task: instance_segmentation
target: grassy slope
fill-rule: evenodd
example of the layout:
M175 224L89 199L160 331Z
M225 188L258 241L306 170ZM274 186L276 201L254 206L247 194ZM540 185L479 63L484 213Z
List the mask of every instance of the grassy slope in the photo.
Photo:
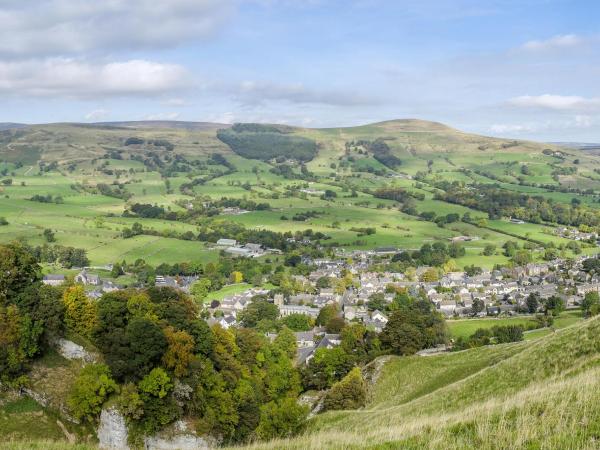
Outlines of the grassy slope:
M223 154L237 169L235 173L215 178L194 188L195 193L218 199L225 196L270 203L274 210L225 217L249 226L277 231L296 231L310 228L331 236L331 241L351 249L384 246L418 248L424 243L465 234L481 238L466 245L468 254L457 262L459 266L474 264L489 268L508 261L500 252L487 258L480 255L486 243L499 247L513 235L542 241L567 242L548 233L544 225L517 225L502 221L490 221L486 229L458 222L442 228L400 212L395 202L373 198L367 191L383 186L396 186L426 195L425 200L415 202L417 212L434 211L441 214L470 212L472 217L485 217L484 213L434 200L432 183L438 179L491 183L495 180L460 169L483 170L506 180L502 188L530 192L568 202L574 197L589 205L596 205L594 196L558 193L514 184L523 164L528 165L531 174L524 177L531 182L556 183L550 176L554 166L575 167L574 160L579 157L578 173L570 178L600 185L593 170L600 167L600 158L570 149L563 160L541 153L550 145L521 141L517 142L468 134L436 123L414 120L399 120L348 128L318 129L293 129L295 134L315 139L319 145L319 155L307 165L320 179L309 187L320 190L331 189L339 195L331 202L316 197L285 197L286 187L305 185L304 181L286 179L270 172L271 165L262 161L245 159L234 153L215 137L217 125L195 127L165 123L94 127L63 124L39 125L15 131L11 137L0 140L0 168L9 171L5 177L13 180L12 186L0 186L0 215L7 218L9 225L0 227L0 242L23 238L35 245L43 243L42 231L48 226L55 230L58 244L85 247L94 266L124 259L131 262L141 258L154 265L166 260L206 262L217 258L217 252L200 243L153 236L141 236L126 240L120 238L120 230L136 221L158 230L196 231L193 225L156 220L119 217L129 203L155 203L174 210L181 209L175 202L186 197L177 189L181 184L208 172L180 173L169 177L171 193L157 171L145 171L142 163L128 158L147 154L148 147L123 146L128 137L168 140L176 146L172 153L190 159L206 160L212 152ZM403 161L395 172L411 175L428 169L428 161L432 162L426 183L418 188L412 180L357 171L362 167L382 167L373 158L353 151L354 167L339 168L339 158L345 156L345 142L385 138L393 153ZM77 192L70 187L75 183L112 183L133 180L125 189L134 195L129 202L116 198ZM41 204L27 200L36 193L61 195L65 204ZM315 209L322 214L303 223L280 218ZM334 183L332 173L357 190L358 196L353 198ZM59 163L59 170L40 174L36 160ZM102 163L109 163L108 168L126 170L118 179L99 170ZM352 227L375 227L376 234L359 238ZM95 159L114 149L121 151L124 159ZM104 217L104 224L95 224L96 217ZM13 165L17 160L25 163L20 169ZM242 188L241 183L250 183L250 190ZM155 154L167 151L150 147ZM66 169L71 162L75 164L75 170Z
M305 434L295 438L254 445L250 448L415 448L490 448L594 448L599 431L600 369L598 365L600 354L600 318L589 320L533 341L428 357L398 358L387 364L373 392L371 402L364 410L326 413L314 419Z

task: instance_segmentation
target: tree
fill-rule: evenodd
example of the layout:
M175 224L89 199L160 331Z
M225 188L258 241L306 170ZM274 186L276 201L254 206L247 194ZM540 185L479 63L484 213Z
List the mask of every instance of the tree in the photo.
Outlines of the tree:
M544 305L544 310L545 314L551 314L554 316L558 316L565 308L564 301L560 297L556 296L552 296L545 300Z
M65 306L63 302L60 290L54 286L42 285L38 292L38 301L35 309L32 313L32 318L43 323L43 340L46 345L49 345L64 335L65 329L64 314L65 316Z
M232 284L237 284L242 283L242 282L244 278L242 272L238 271L232 271L230 275L230 280Z
M90 337L92 332L96 325L97 315L96 304L92 300L88 298L82 285L76 285L68 288L64 291L63 297L63 301L65 308L65 323L68 330L86 337Z
M385 300L385 297L383 293L375 293L370 296L367 305L369 311L373 311L377 310L384 311L386 308L387 304Z
M475 299L472 304L471 311L473 315L476 315L485 310L485 304L483 300L479 299Z
M340 381L334 384L330 390L326 394L323 406L324 410L344 410L361 408L365 405L367 393L366 386L359 368L355 367Z
M293 331L299 332L300 331L307 331L313 329L314 322L312 318L305 314L295 313L284 317L280 321L281 323Z
M330 304L323 306L320 310L316 320L316 326L325 326L331 319L339 314L338 307L334 304Z
M438 281L439 277L439 275L438 270L432 267L428 269L420 276L422 282L431 282Z
M139 391L143 394L159 398L164 398L173 387L173 385L167 373L161 367L156 367L149 372L138 384Z
M38 342L43 330L42 324L31 320L29 316L23 315L16 305L9 305L5 307L0 305L0 380L6 381L16 377L24 370L24 366L26 362L37 354L39 350Z
M212 286L211 280L207 278L202 278L192 284L190 291L193 297L197 302L202 303L209 293Z
M272 401L264 405L260 409L260 420L255 434L260 438L265 440L280 437L288 437L298 432L301 428L308 413L308 407L303 405L299 405L294 398L286 398L276 401Z
M330 349L322 348L316 350L314 356L303 370L303 382L305 387L317 390L322 390L331 387L334 383L342 378L351 370L354 365L353 357L345 352L344 349L338 346Z
M526 302L527 311L532 314L536 312L538 310L540 302L539 298L539 294L533 292L528 295Z
M46 241L46 242L51 243L56 241L55 234L52 230L47 228L43 231L43 235Z
M526 250L516 250L512 256L512 260L515 265L518 266L524 266L532 261L532 255L530 251Z
M337 317L332 317L327 323L325 327L327 332L327 333L336 334L340 333L345 326L345 322L344 318L340 316L335 316Z
M275 321L279 315L279 310L276 305L264 299L260 299L253 300L239 315L239 320L243 326L250 328L255 328L261 320L270 320Z
M292 331L288 328L285 325L278 334L273 342L274 346L287 355L291 359L295 357L297 349L297 344L296 337Z
M408 355L413 354L422 349L436 345L446 343L448 334L446 323L441 315L434 310L429 302L423 301L416 301L393 312L380 336L382 344L393 352L400 355Z
M37 289L41 283L41 269L33 255L29 252L25 246L19 243L13 243L5 245L0 245L0 304L11 303L29 308L36 300Z
M487 244L484 246L483 255L487 256L491 256L495 254L496 250L496 246L493 244Z
M581 305L584 317L588 317L596 315L600 312L600 294L596 291L591 291L586 293L583 300Z
M181 377L187 375L189 371L189 366L193 359L194 341L192 337L186 332L181 330L177 331L172 327L166 327L164 331L168 346L167 349L162 358L163 362L167 368L172 370L176 377Z
M111 377L110 369L105 364L91 364L84 367L76 378L72 388L67 402L74 416L79 419L84 419L93 422L100 412L103 404L110 394L117 390L117 385Z

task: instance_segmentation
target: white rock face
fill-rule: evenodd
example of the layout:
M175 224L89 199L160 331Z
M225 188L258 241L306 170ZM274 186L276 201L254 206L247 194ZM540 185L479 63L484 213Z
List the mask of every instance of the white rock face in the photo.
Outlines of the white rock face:
M75 343L71 341L64 339L59 339L56 343L57 349L60 354L65 358L71 360L76 359L80 359L86 362L93 362L97 359L95 355L85 350L82 346Z
M127 442L128 438L128 433L124 417L120 413L116 408L111 408L109 409L102 409L100 417L100 424L98 430L99 447L102 449L119 450L130 450Z
M148 450L208 450L214 448L208 440L189 434L179 435L169 437L145 437L145 448Z

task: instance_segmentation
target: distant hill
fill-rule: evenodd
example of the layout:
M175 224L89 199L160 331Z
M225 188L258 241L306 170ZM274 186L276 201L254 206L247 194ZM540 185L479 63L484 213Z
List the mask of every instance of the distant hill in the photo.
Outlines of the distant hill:
M173 121L148 120L146 121L128 121L106 122L100 122L89 124L92 126L100 126L98 127L107 126L120 127L135 128L165 128L187 130L209 130L213 129L226 128L230 126L229 124L214 123L208 122Z
M0 123L0 131L12 129L15 129L27 127L29 125L18 123L4 122L6 123Z

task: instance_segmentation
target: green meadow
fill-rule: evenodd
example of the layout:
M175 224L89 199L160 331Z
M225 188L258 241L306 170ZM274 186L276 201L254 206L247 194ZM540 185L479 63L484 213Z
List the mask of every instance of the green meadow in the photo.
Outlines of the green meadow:
M503 189L543 196L558 202L570 203L574 197L592 209L598 206L596 194L565 193L519 184L519 179L528 183L560 185L552 176L557 167L576 167L568 182L581 181L593 191L600 188L600 178L593 170L600 167L600 157L570 150L557 157L544 154L547 145L523 141L517 143L467 134L436 123L409 120L386 122L350 128L320 129L293 129L293 134L315 140L319 152L305 165L312 177L309 181L276 173L277 162L246 158L234 152L216 137L217 126L208 125L168 128L131 124L121 127L100 127L63 124L33 126L13 135L9 143L0 144L0 214L9 224L0 227L0 241L24 240L36 246L44 243L43 230L54 230L56 243L85 249L93 265L102 265L123 260L131 262L141 258L152 264L182 261L208 262L218 258L218 252L207 243L157 236L138 236L124 240L120 233L137 222L156 233L198 231L194 223L121 216L134 203L158 205L169 211L182 211L181 202L199 198L209 201L223 198L242 199L269 203L271 210L220 216L249 228L286 232L312 230L329 236L325 243L350 249L366 249L391 246L403 249L416 249L425 244L467 235L474 239L464 244L467 253L456 261L459 267L473 264L489 268L509 261L500 248L508 240L563 244L570 242L552 235L555 224L512 224L507 219L478 221L487 218L487 213L434 199L434 183L442 180L461 183L498 183ZM391 152L402 162L392 170L370 155L346 144L355 142L385 138ZM401 188L415 196L413 216L402 212L400 203L373 196L377 189L391 186ZM419 218L418 214L432 211L439 215L468 213L478 226L459 221L441 226ZM151 162L156 157L164 167L179 158L193 165L191 170L165 172ZM128 199L99 194L96 189L99 184L121 187ZM148 145L127 145L127 138L141 138L147 142L166 141L173 145L171 149ZM59 197L59 202L42 203L30 200L35 195ZM483 249L488 243L498 248L492 256L482 256ZM213 154L222 155L232 169L211 160ZM294 220L294 216L311 211L317 214L303 221ZM359 228L374 228L375 234L361 235ZM324 200L318 192L333 191L333 197ZM290 172L300 176L300 166L293 164ZM596 246L584 247L585 254L596 253ZM185 193L181 186L200 179ZM421 172L424 182L417 183L411 178ZM533 258L539 259L543 253L536 251ZM318 193L303 193L307 188Z

